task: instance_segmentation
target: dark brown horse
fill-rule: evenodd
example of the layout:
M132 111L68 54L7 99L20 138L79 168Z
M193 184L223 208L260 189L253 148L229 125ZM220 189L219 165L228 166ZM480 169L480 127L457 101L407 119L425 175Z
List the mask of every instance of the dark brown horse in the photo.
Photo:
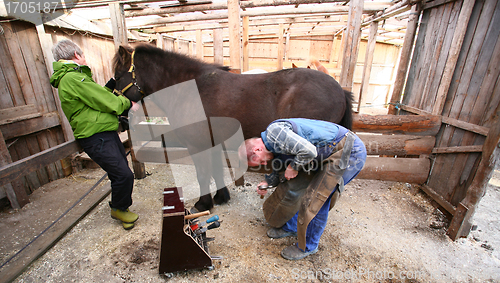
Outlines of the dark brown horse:
M343 90L337 81L327 74L314 70L302 68L289 69L263 74L236 74L229 72L227 67L210 64L176 53L162 50L148 45L141 45L133 49L129 47L120 47L114 59L114 68L117 90L123 90L123 94L133 101L139 101L146 96L171 86L195 79L206 117L231 117L239 121L245 139L258 136L273 121L280 118L300 117L330 121L351 129L352 121L352 93ZM201 160L194 160L201 192L201 196L195 206L200 211L213 208L213 201L209 191L210 177L214 177L218 190L214 197L215 204L226 203L230 198L228 190L223 183L222 172L213 172L212 168L223 168L214 164L222 163L220 155L211 157L207 156ZM197 146L193 140L180 138L185 144L189 151L196 151ZM181 116L191 115L187 107Z

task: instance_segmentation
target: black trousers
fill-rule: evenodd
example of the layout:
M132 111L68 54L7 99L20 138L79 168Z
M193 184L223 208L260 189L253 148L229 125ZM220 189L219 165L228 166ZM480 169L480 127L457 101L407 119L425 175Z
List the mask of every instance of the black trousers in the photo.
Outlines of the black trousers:
M132 195L134 180L134 175L129 167L124 147L119 137L117 132L110 132L112 131L98 133L88 138L78 139L79 143L92 160L98 164L102 169L108 173L108 177L111 182L112 193L110 207L125 210L132 205Z

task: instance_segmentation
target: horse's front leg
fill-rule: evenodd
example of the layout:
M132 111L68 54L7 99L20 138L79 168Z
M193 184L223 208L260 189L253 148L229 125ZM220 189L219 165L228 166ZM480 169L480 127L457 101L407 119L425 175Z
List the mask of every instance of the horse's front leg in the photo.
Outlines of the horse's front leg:
M199 212L209 210L214 206L210 192L210 182L212 173L211 166L211 157L210 150L206 150L201 152L191 155L193 161L196 169L197 178L200 188L200 196L199 200L195 204L194 206Z
M222 160L222 150L220 146L215 146L217 147L212 148L212 176L214 179L217 187L217 191L214 197L215 204L220 204L227 203L230 199L230 194L228 189L225 185L224 178L224 164Z

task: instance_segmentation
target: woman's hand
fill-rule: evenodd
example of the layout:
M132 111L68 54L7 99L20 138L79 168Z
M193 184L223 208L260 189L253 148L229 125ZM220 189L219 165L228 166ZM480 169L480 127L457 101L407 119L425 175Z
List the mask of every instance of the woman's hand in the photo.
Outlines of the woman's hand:
M135 111L137 111L139 108L140 107L139 104L133 101L129 101L131 102L131 106L130 110Z
M286 179L289 180L294 178L298 175L298 171L292 168L291 165L288 165L285 171L285 175L284 173Z

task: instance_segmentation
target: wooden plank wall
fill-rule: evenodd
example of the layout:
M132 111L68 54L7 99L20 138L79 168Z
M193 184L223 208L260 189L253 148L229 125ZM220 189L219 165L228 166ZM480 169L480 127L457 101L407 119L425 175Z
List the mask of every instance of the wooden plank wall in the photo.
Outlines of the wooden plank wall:
M5 142L11 162L24 158L64 142L64 136L61 129L53 93L49 81L43 55L35 27L31 24L19 21L1 23L4 33L0 37L0 110L4 110L4 113L11 113L23 106L32 106L36 115L20 117L11 123L1 123L0 128L4 138L1 142ZM28 194L40 186L63 176L62 163L56 162L24 177L12 186L22 186Z
M4 33L0 38L0 113L0 127L3 137L1 141L8 149L8 156L2 155L2 164L7 164L27 157L65 142L65 138L60 125L60 119L67 119L58 115L54 93L49 81L46 65L35 26L30 23L19 21L1 22ZM94 78L98 84L104 85L113 74L111 64L114 53L114 45L112 39L92 36L94 35L59 29L47 28L46 32L52 36L53 43L63 39L70 39L77 43L83 50L88 64L92 69ZM21 187L28 195L41 186L51 181L64 177L64 173L61 162L55 162L10 184L16 189ZM6 187L0 187L0 199L6 196ZM3 116L10 118L2 120Z
M283 45L284 53L283 68L291 68L293 64L299 67L307 67L309 59L318 59L322 65L326 67L330 74L338 81L340 76L342 60L342 53L341 40L333 40L333 36L305 36L301 37L292 37L286 40ZM367 103L379 106L388 103L391 88L394 82L394 78L401 47L390 44L377 43L375 48L369 89L367 95ZM271 38L251 39L248 45L249 61L250 69L263 69L269 72L277 70L278 41L276 37ZM357 67L355 71L353 92L357 101L360 88L367 44L367 40L362 40L358 56ZM205 43L203 47L203 60L207 62L213 62L214 51L212 43ZM225 65L229 64L229 45L226 40L223 51Z
M464 39L441 116L489 128L496 118L495 114L500 106L500 1L476 0ZM403 104L431 112L437 97L437 91L443 72L457 20L463 1L456 1L424 10L403 100ZM454 207L465 197L467 190L473 179L481 158L480 152L465 153L448 153L436 155L427 185L446 201ZM485 139L485 135L477 134L444 123L437 136L436 147L467 146L482 145Z

